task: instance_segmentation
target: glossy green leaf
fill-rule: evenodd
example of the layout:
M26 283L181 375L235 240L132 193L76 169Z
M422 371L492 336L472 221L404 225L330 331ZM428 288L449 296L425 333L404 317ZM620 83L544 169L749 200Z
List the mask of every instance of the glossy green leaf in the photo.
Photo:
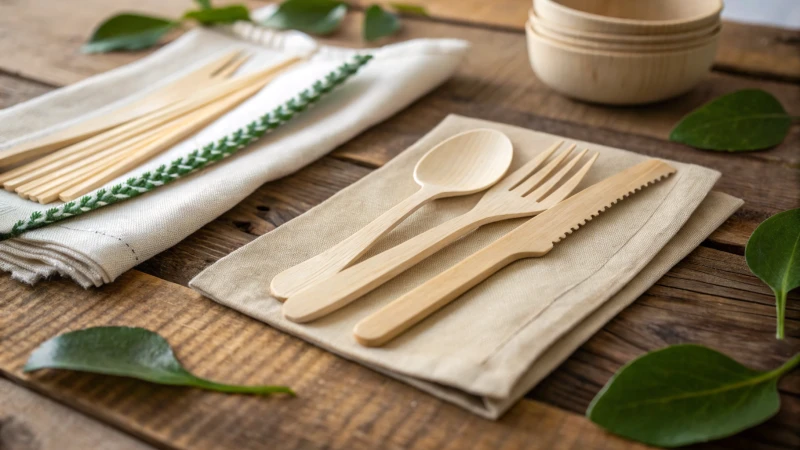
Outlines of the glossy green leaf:
M670 134L670 140L703 149L722 151L748 151L764 149L779 144L788 133L792 119L773 95L761 90L749 89L735 92L716 99L697 109L682 119Z
M274 14L262 22L265 26L283 29L294 29L318 35L326 35L335 31L340 25L347 12L347 4L340 1L330 0L287 0L280 4Z
M396 11L400 13L407 14L425 16L429 16L426 10L423 6L417 5L398 3L390 3L390 6Z
M46 341L33 352L25 366L24 371L29 372L45 368L64 369L136 378L155 383L161 384L193 387L221 392L255 394L285 393L294 395L291 389L281 386L242 386L222 384L194 376L177 361L171 348L165 339L153 332L142 328L120 327L95 327L66 333Z
M368 41L373 41L383 37L391 35L397 32L401 28L400 20L396 15L384 10L378 5L371 5L365 12L363 28L363 38Z
M123 13L112 17L103 22L93 33L89 40L81 49L85 53L99 53L117 50L138 50L147 48L156 44L162 36L179 25L179 22L167 19L136 14Z
M219 8L204 9L189 11L184 14L184 18L188 19L192 19L197 21L204 25L208 25L226 23L230 23L238 21L250 21L249 10L244 5L232 5Z
M784 336L784 319L787 296L790 291L800 286L800 209L794 209L774 215L758 226L749 239L746 248L745 255L748 266L754 274L771 287L776 296L777 324L777 338L781 340Z
M780 401L777 386L778 378L800 363L800 353L780 367L767 373L749 369L723 354L699 345L686 344L672 346L646 354L621 368L594 399L587 411L587 417L610 432L651 445L666 447L676 447L726 437L765 421L779 411Z
M210 9L212 8L211 1L209 0L194 0L198 5L201 9Z

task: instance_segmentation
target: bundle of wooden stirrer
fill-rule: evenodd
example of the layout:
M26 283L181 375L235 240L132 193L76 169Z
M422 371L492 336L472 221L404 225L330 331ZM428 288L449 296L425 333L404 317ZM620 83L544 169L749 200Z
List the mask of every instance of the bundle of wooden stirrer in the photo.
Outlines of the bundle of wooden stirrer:
M70 201L104 185L180 142L214 121L255 94L279 74L300 61L302 57L291 57L251 74L230 78L248 58L236 50L182 77L111 113L87 120L46 137L22 144L0 153L0 168L17 167L0 174L0 183L6 190L13 191L22 197L45 204L59 200Z

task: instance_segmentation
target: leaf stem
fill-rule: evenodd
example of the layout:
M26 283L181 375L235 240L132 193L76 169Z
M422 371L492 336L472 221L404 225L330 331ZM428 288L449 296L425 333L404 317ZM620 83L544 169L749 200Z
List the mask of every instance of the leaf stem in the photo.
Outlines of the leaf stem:
M780 340L784 339L785 308L787 297L787 292L784 290L775 292L776 298L776 315L777 325L776 338Z
M790 371L800 364L800 352L782 365L769 373L778 378L782 376Z
M228 393L254 394L261 395L277 393L284 393L292 396L296 395L293 390L285 386L272 386L268 385L254 386L231 385L227 384L219 383L209 380L197 377L193 377L194 381L190 384L194 387Z

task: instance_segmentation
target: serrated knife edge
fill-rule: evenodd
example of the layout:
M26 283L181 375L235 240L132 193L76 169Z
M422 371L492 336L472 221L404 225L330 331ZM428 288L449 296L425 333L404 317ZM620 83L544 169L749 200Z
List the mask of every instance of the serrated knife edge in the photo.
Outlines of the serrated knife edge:
M653 159L638 164L603 180L571 196L548 210L526 222L507 236L514 234L516 239L520 239L520 234L526 235L524 241L531 245L523 245L519 248L524 251L530 246L543 247L551 247L592 219L622 200L676 172L675 168L662 161Z

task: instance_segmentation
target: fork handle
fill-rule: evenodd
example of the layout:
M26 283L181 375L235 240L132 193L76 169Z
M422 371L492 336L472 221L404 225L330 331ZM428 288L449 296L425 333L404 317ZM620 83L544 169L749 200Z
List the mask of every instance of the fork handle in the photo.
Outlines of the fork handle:
M282 309L284 317L294 322L301 323L315 320L339 309L378 287L409 268L453 242L484 224L497 219L489 219L477 214L472 214L473 210L465 214L454 218L413 238L307 288L288 298Z
M355 339L362 345L372 347L381 346L396 337L463 294L501 269L524 255L516 252L513 245L499 241L486 247L392 302L359 322L353 330Z
M323 252L280 273L273 278L270 285L270 290L273 296L280 300L288 298L306 288L339 272L361 256L372 247L375 242L394 228L398 224L423 205L441 196L442 192L440 188L423 187L344 240Z

